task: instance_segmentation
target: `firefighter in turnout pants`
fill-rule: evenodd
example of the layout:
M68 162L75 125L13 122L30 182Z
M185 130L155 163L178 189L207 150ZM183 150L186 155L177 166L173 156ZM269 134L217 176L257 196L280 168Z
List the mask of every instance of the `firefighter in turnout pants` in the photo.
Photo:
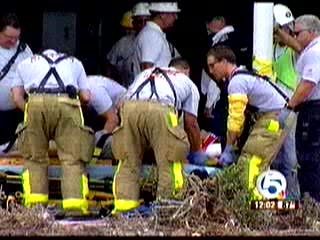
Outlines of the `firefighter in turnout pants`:
M23 127L17 129L18 135L18 148L25 160L25 169L22 174L24 197L24 205L29 206L48 203L48 149L50 140L54 140L57 146L57 150L62 169L61 186L62 198L62 206L66 216L73 214L87 214L88 208L88 203L86 199L89 190L87 177L84 172L84 162L90 160L90 150L94 140L92 129L84 127L80 101L87 103L90 98L85 71L81 62L75 58L49 49L40 54L34 55L20 63L17 70L19 76L12 85L13 100L17 106L24 111L25 115ZM28 101L24 100L24 93L28 93Z
M113 135L112 147L115 158L119 160L118 168L114 177L113 187L114 199L114 207L113 214L121 212L125 212L136 208L140 205L139 200L139 193L140 189L139 182L143 153L150 146L154 151L158 173L157 200L164 199L175 199L184 186L183 165L190 148L192 153L200 150L200 130L197 121L197 117L199 97L198 89L189 77L173 68L166 68L151 68L145 70L138 75L121 102L119 109L121 122L119 127L114 130ZM184 114L184 130L178 123L178 117L177 110L182 110Z
M241 177L248 188L251 199L262 199L256 188L256 180L259 174L269 168L273 159L274 159L282 146L283 138L286 128L284 127L286 123L284 118L286 101L278 88L265 78L236 66L236 58L233 52L229 47L223 46L219 46L210 49L207 55L207 62L209 70L218 81L229 79L228 93L229 111L227 126L228 130L227 135L227 144L223 152L220 157L219 162L224 166L229 165L236 161L241 170ZM248 137L243 147L239 158L237 160L237 141L243 129L245 115L244 114L246 108L250 109L256 120Z

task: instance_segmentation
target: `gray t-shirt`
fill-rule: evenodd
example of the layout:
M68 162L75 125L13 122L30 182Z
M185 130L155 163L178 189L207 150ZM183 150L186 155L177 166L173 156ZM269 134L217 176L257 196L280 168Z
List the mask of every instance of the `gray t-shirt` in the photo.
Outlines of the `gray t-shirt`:
M228 88L228 95L238 94L242 95L246 95L248 99L248 104L258 108L260 112L267 112L283 108L286 102L285 100L272 85L262 78L246 74L237 74L231 78Z

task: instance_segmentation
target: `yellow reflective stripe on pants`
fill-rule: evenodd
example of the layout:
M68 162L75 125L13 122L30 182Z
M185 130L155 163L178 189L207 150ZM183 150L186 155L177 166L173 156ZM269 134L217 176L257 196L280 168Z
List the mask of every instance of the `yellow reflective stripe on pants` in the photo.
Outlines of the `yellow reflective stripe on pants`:
M250 196L255 200L260 200L263 198L256 188L256 181L255 181L260 173L259 165L261 164L262 160L261 158L255 155L254 154L248 162L248 190L254 195Z
M112 210L112 214L115 214L119 212L123 212L131 210L139 206L140 204L140 202L136 200L117 199L116 199L114 201L114 209Z
M24 116L24 123L26 123L28 118L28 102L25 103Z
M76 209L81 210L84 214L88 213L88 205L87 196L89 195L89 191L88 178L84 175L82 175L81 179L81 183L80 185L83 199L75 198L71 198L63 199L62 202L63 209Z
M118 172L120 168L121 164L122 161L120 160L117 167L116 171L114 175L114 179L112 184L112 188L114 197L114 209L112 210L112 214L117 214L115 213L121 212L128 211L137 207L140 205L140 202L136 200L118 199L116 193L116 186L115 179Z
M48 202L48 196L47 194L35 193L31 193L30 176L29 170L25 169L27 170L24 170L21 177L23 190L24 194L23 195L23 200L24 204L23 205L28 207L34 204L40 203L45 204Z
M174 162L172 165L173 174L174 190L174 194L176 194L179 190L183 188L184 181L183 176L183 172L182 174L183 168L182 163L180 162Z

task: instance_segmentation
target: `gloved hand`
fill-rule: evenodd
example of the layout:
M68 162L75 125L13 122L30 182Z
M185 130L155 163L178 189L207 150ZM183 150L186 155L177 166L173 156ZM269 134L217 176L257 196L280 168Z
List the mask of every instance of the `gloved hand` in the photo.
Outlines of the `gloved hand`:
M188 160L190 164L199 165L204 166L202 165L206 165L207 160L208 162L209 157L206 152L199 150L201 151L191 152L189 153L187 157Z
M285 123L288 116L288 115L293 111L287 108L283 108L280 112L279 116L278 117L278 121L281 128L284 129L284 128L286 124L287 123Z
M103 148L104 144L108 138L113 134L109 133L108 133L103 129L98 131L95 134L95 146L99 148Z
M234 161L235 162L238 156L238 151L236 147L230 144L227 144L225 148L218 161L220 165L225 166L231 165Z

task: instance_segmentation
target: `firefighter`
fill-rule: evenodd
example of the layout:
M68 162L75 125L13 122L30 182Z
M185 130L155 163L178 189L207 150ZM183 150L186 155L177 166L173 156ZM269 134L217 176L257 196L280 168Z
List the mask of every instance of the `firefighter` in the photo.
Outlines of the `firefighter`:
M111 150L112 132L118 124L118 118L116 110L116 106L121 98L125 93L127 89L115 81L107 77L100 75L89 75L87 78L91 95L91 99L88 105L83 107L84 120L86 125L92 128L95 132L95 149L94 156L100 159L112 159L114 158Z
M81 62L73 57L48 49L41 53L28 58L19 64L17 70L19 78L15 79L12 88L13 100L18 108L25 112L24 123L18 130L18 148L25 160L22 176L24 196L24 205L28 207L37 204L48 204L48 151L50 139L55 141L62 170L61 177L62 207L66 216L88 214L88 203L86 197L88 193L88 179L84 171L84 163L90 160L94 138L92 130L84 126L80 103L87 104L90 98L90 93L87 83L86 73ZM24 99L24 93L28 93L28 101Z
M164 199L175 199L184 188L183 163L190 149L192 153L200 152L200 132L197 120L199 93L196 86L189 77L174 68L156 68L158 67L145 70L138 75L126 94L119 108L120 118L120 126L113 131L113 136L112 147L115 158L119 160L118 168L115 174L113 183L114 205L113 215L122 212L126 212L136 208L140 205L139 198L139 179L143 153L147 148L151 147L154 151L158 173L157 200ZM178 123L178 110L182 110L184 114L184 130Z
M227 126L228 130L227 137L227 144L219 159L219 163L226 167L236 161L242 170L241 172L244 183L248 188L252 198L262 198L255 187L255 181L259 173L268 169L273 159L278 152L282 144L284 131L286 111L283 111L286 101L279 89L268 80L260 76L242 69L236 65L236 57L233 51L229 47L223 46L219 46L210 49L207 55L207 62L210 73L218 80L229 80L228 92L229 112ZM237 147L237 141L243 129L244 119L244 112L246 108L251 108L256 119L248 138L243 147L240 156Z

